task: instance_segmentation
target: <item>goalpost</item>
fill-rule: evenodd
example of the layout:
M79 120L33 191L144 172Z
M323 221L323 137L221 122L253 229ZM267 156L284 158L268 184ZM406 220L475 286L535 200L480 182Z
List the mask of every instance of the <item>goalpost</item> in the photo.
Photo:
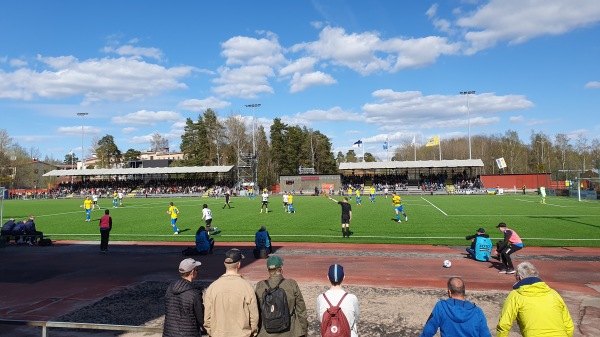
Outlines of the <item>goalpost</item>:
M577 183L577 187L578 201L582 201L581 194L581 185L582 187L581 181L587 181L590 183L595 182L596 184L600 183L600 178L593 178L577 177L579 178L575 178L575 180Z

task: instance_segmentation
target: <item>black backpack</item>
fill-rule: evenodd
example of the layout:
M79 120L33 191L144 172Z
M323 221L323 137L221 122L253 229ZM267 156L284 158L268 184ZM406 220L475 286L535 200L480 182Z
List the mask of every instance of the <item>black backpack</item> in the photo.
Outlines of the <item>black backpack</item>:
M261 313L262 315L262 324L267 333L277 333L287 331L290 329L290 312L286 295L285 290L279 287L284 280L283 278L273 289L269 286L268 281L264 281L268 288L264 290L262 297Z

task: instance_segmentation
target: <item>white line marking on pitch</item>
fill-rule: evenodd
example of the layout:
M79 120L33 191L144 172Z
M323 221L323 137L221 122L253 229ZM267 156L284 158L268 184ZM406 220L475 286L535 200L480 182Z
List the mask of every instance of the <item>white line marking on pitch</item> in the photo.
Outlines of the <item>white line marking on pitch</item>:
M443 214L446 216L448 216L448 214L447 214L442 210L426 199L422 197L420 198L425 201L438 210Z

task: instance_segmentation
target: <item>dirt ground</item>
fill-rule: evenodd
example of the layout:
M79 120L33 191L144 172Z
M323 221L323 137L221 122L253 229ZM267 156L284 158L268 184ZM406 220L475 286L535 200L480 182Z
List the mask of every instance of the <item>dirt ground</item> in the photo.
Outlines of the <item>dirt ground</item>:
M357 286L346 286L346 291L356 294L359 299L361 313L358 327L360 336L381 337L411 337L420 335L423 325L437 301L446 298L445 290L419 289L380 288ZM82 322L108 324L118 324L154 326L161 327L164 320L164 294L169 282L143 282L143 283L103 299L96 303L59 318L58 321ZM507 292L489 291L472 291L467 294L469 300L475 302L484 312L488 320L488 326L493 333L501 307ZM327 285L307 284L300 284L301 289L306 302L309 320L309 336L318 336L319 323L316 314L316 299L319 294L327 290ZM149 336L156 336L160 334L78 331L59 329L52 329L53 335L72 337L95 336L99 337L116 336L132 337ZM196 286L206 288L211 282L195 281ZM516 331L510 336L521 336Z

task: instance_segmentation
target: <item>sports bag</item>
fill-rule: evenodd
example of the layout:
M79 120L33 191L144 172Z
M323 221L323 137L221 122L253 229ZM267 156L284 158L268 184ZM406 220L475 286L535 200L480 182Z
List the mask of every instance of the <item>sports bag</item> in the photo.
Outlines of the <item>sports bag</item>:
M350 325L345 315L340 306L345 297L346 297L347 293L344 294L337 305L334 307L324 293L323 295L324 299L328 302L329 307L324 313L322 320L320 332L322 337L351 337L351 332Z
M290 312L286 295L285 290L279 287L284 280L283 278L274 288L271 288L266 280L264 281L268 288L264 290L262 297L261 314L262 312L262 323L267 333L277 333L287 331L290 329Z
M51 239L47 238L42 238L44 239L40 239L38 243L39 246L51 246L52 244L52 243Z

